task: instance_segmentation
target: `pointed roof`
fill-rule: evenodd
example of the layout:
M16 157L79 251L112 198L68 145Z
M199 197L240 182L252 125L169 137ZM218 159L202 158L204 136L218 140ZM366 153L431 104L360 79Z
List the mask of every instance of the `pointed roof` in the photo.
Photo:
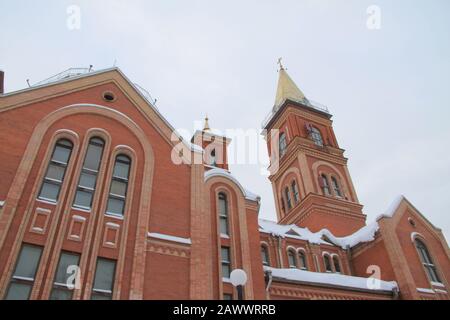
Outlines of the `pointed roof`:
M275 104L275 108L277 108L283 104L287 99L294 101L302 101L306 99L306 98L302 91L298 87L295 83L290 77L282 65L281 66L279 72L278 86L276 95Z

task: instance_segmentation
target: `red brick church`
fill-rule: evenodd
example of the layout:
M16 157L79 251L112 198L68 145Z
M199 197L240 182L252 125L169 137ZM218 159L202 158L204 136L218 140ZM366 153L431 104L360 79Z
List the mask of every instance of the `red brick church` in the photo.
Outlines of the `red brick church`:
M259 219L260 198L243 187L227 168L227 148L231 141L226 137L214 134L206 123L205 129L195 133L190 142L177 136L173 127L160 113L147 93L128 79L118 68L95 71L71 70L20 91L4 93L4 72L0 75L0 299L236 299L236 291L230 282L230 271L243 268L249 278L244 288L244 299L450 299L450 251L442 232L435 226L404 197L397 199L389 210L368 225L347 167L347 160L333 131L332 116L326 108L306 98L281 65L275 104L264 126L271 163L269 170L276 206L277 222Z

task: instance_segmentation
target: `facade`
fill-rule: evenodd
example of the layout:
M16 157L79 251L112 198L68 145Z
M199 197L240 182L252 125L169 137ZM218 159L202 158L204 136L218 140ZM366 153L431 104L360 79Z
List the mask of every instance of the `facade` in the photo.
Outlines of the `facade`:
M3 92L4 73L0 71L0 178L0 299L234 299L237 295L229 279L232 269L244 269L249 279L243 292L246 299L449 299L450 252L442 232L432 224L404 196L395 201L391 209L372 223L367 224L347 167L347 159L334 136L330 111L306 98L281 66L275 106L264 124L268 149L271 158L270 177L276 204L277 222L258 219L261 198L243 187L230 172L227 163L227 149L230 139L212 133L206 120L204 130L196 132L190 142L177 136L174 129L160 113L147 93L133 83L117 68L93 72L69 72L24 90L8 93Z

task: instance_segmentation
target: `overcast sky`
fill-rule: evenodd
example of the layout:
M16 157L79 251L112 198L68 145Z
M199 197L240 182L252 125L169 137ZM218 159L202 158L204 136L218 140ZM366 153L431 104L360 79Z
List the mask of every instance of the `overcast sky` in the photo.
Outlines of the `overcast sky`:
M96 70L111 67L115 61L128 77L147 89L158 101L158 108L174 127L193 130L193 125L208 113L211 126L223 130L231 128L259 129L264 118L273 106L277 79L277 58L282 56L289 73L308 98L326 104L334 116L334 128L341 147L345 149L354 183L369 222L384 211L399 194L404 194L430 221L444 230L450 240L450 153L449 149L450 83L450 1L446 0L369 0L220 1L113 1L87 0L31 1L0 1L0 69L6 70L6 91L13 91L26 87L26 78L34 83L71 67L88 67L91 63ZM261 218L276 219L271 185L267 178L261 175L258 165L233 165L232 171L245 187L262 196ZM381 29L372 30L367 27L367 7L377 5L381 11ZM69 30L67 8L76 4L81 10L80 29Z

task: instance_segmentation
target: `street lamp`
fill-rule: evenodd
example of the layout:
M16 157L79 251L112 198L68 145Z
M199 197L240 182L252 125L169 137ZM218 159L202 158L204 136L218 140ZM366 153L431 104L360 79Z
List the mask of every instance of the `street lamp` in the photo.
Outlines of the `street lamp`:
M243 295L243 288L247 282L248 278L246 273L244 270L240 269L236 269L231 272L230 277L231 282L234 287L236 287L238 295L238 300L244 300Z

